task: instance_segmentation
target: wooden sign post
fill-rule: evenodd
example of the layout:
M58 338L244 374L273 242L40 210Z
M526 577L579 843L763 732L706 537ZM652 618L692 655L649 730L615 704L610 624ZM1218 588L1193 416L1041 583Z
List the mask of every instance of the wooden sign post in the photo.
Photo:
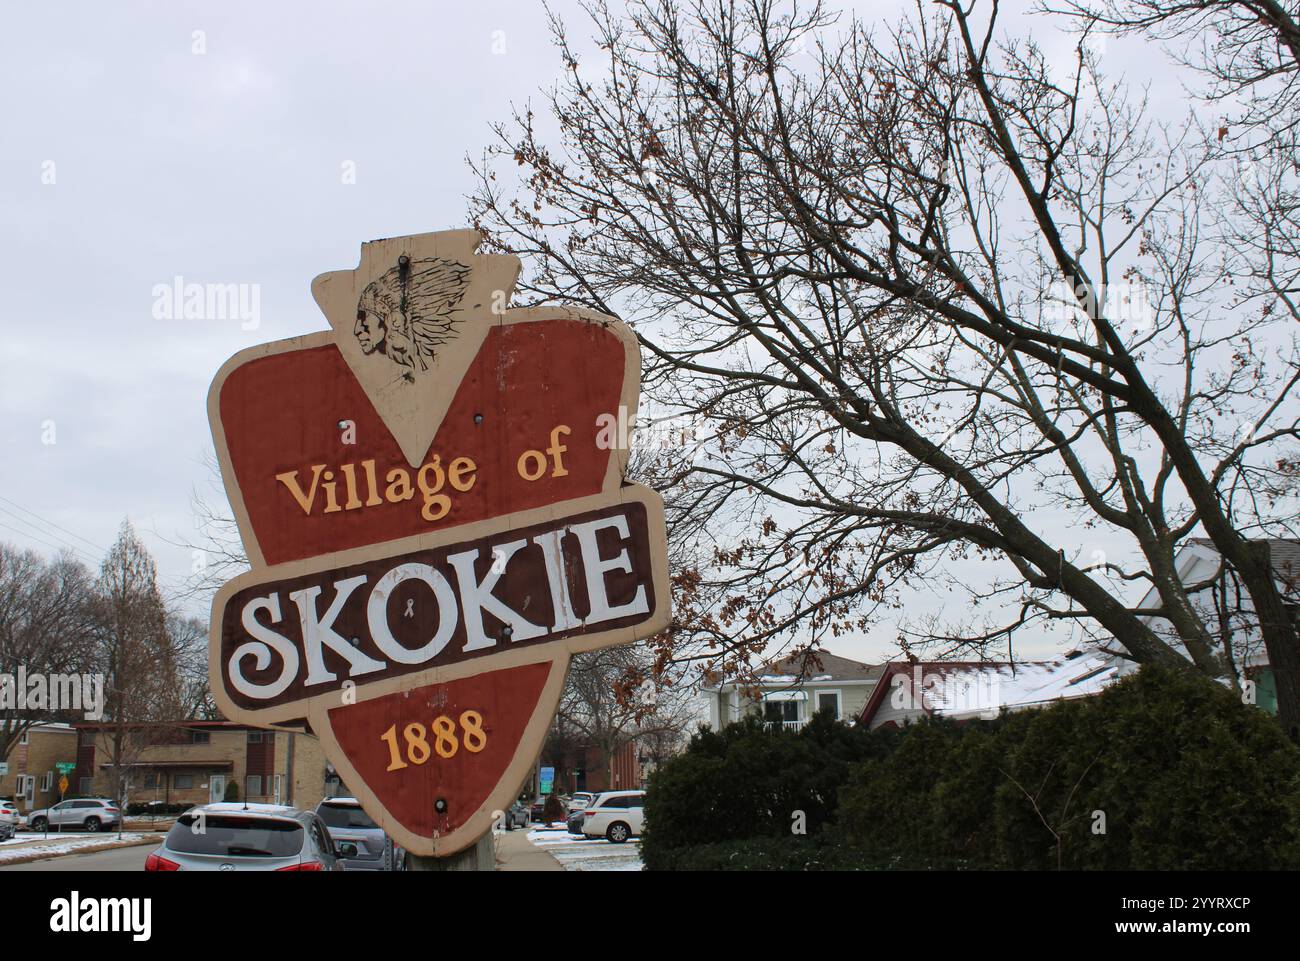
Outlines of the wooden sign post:
M229 720L309 729L319 737L329 760L372 817L412 855L443 858L470 848L492 828L493 812L509 808L538 756L574 653L646 638L669 624L669 591L662 501L654 491L623 480L628 453L614 428L637 409L640 370L637 339L620 320L588 311L553 307L507 308L520 267L516 257L478 255L478 232L461 229L364 243L358 268L319 275L311 289L332 330L242 350L220 369L209 393L209 415L221 468L252 570L228 583L213 600L210 677L217 704Z

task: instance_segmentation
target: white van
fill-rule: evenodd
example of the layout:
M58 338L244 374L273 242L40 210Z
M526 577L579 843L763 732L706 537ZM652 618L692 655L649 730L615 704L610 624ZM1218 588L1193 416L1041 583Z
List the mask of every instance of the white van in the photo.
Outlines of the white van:
M629 837L641 835L644 819L644 790L606 792L599 794L586 810L581 832L588 837L604 837L612 843L624 843Z

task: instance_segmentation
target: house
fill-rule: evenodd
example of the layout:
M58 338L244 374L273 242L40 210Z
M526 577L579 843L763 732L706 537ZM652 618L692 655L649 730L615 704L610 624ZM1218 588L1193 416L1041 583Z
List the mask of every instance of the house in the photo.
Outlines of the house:
M75 763L77 751L76 731L71 725L62 723L37 723L28 728L10 748L8 757L4 758L8 770L0 776L0 798L12 798L19 810L24 812L44 807L59 800L57 763Z
M922 716L943 716L958 720L996 717L1000 712L1047 706L1057 701L1092 696L1123 674L1122 662L1107 654L1075 651L1056 659L1024 662L960 662L938 661L894 662L885 666L881 679L858 716L859 723L871 728L903 725Z
M223 800L228 784L237 784L240 800L314 807L322 798L338 792L338 783L327 763L317 737L299 731L269 730L222 720L197 720L127 733L127 747L121 754L122 763L130 772L127 803L197 804ZM76 725L77 742L72 790L83 796L114 796L116 782L112 744L116 729L111 723L89 722Z
M709 724L716 729L739 719L746 714L761 713L767 723L798 731L817 711L826 711L836 718L850 720L858 716L874 691L883 673L883 666L868 664L839 656L825 650L805 655L785 658L763 665L753 683L726 681L712 687L706 686L701 690L708 701Z
M1175 568L1183 585L1204 585L1191 595L1192 604L1210 630L1216 634L1231 658L1230 668L1240 677L1254 682L1255 704L1276 713L1276 696L1273 675L1250 598L1233 571L1223 567L1219 553L1213 542L1205 538L1188 538L1175 555ZM1293 617L1300 616L1300 539L1268 539L1270 555L1277 581ZM1145 617L1145 622L1180 651L1185 650L1168 621L1158 617ZM1158 593L1152 587L1136 606L1138 610L1159 608L1162 604Z

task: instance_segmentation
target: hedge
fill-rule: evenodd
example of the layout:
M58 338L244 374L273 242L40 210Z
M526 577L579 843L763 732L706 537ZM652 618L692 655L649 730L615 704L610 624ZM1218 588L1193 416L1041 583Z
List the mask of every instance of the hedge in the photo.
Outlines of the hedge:
M1145 668L1094 697L962 724L929 718L898 731L854 729L819 715L800 732L769 731L755 718L695 735L685 753L663 764L650 780L641 857L649 869L699 869L735 864L782 869L928 867L1011 869L1271 869L1300 867L1300 750L1286 739L1273 717L1241 702L1230 690L1189 673ZM794 811L802 811L807 837L791 833Z

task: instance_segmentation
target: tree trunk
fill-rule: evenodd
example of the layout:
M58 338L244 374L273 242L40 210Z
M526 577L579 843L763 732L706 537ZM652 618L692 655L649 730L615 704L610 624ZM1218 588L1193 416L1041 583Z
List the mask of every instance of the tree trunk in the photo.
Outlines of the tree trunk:
M1274 575L1268 542L1247 543L1248 552L1255 562L1249 570L1239 568L1238 572L1249 593L1259 620L1259 626L1275 681L1279 720L1284 730L1293 742L1300 743L1300 646L1297 642L1296 624L1285 604Z

